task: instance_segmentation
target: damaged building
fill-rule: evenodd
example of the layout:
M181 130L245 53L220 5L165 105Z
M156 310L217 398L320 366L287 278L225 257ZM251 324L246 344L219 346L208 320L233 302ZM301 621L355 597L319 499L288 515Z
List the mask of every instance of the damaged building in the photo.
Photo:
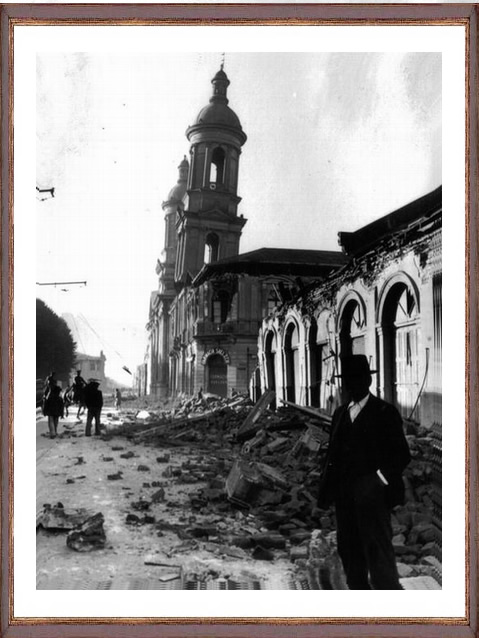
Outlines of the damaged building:
M147 328L149 337L147 358L137 376L139 393L161 398L183 394L191 395L201 390L224 397L234 392L247 392L251 376L257 371L257 339L262 320L276 306L293 298L310 282L324 279L347 261L340 251L297 250L269 248L240 254L240 237L247 220L237 211L241 199L238 194L239 165L241 148L247 139L238 117L228 105L227 89L230 82L222 68L212 80L213 95L186 132L190 147L190 161L185 156L179 167L178 181L162 205L165 215L165 243L162 259L157 262L158 290L151 294ZM256 394L260 394L260 377L255 373Z
M441 424L442 285L441 234L442 204L442 189L438 188L425 196L353 232L339 232L339 241L348 262L324 280L303 293L294 301L275 310L263 322L259 337L259 358L262 390L275 390L278 398L301 405L317 407L331 414L341 401L340 392L335 375L340 374L340 355L365 354L374 370L372 391L378 396L396 405L404 419L416 421L427 427Z
M248 391L255 400L267 389L276 391L277 405L283 400L305 406L318 407L331 414L341 399L335 377L338 373L340 354L365 353L378 373L374 378L373 392L397 405L403 416L428 425L441 422L441 188L353 232L339 232L341 251L267 248L240 254L240 237L247 221L239 211L238 186L241 150L247 139L239 118L228 104L227 91L230 81L222 68L212 79L213 95L185 133L190 144L189 161L185 156L178 168L178 179L162 205L165 217L165 242L161 260L157 261L158 288L150 297L147 356L138 373L138 392L162 399L180 394L191 395L201 390L221 396Z

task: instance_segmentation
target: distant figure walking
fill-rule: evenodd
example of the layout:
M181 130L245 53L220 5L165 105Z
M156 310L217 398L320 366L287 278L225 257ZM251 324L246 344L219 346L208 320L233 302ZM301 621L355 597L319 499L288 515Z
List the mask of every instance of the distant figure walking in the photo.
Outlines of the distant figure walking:
M73 403L78 405L77 419L79 419L86 406L84 400L84 392L87 384L81 375L81 370L77 370L77 373L73 381L72 387L73 393Z
M84 390L84 399L87 409L87 416L85 436L91 436L92 422L94 418L95 421L95 435L100 435L100 426L101 410L103 406L103 396L99 388L100 383L94 379L90 379Z
M57 385L57 381L55 377L55 373L53 370L45 380L44 384L43 395L45 399L49 396L50 393L52 388Z
M64 402L61 396L61 389L58 385L54 385L50 389L47 396L45 397L43 407L43 412L45 416L48 416L48 423L50 438L56 438L57 433L59 418L64 416Z
M121 392L119 388L116 388L115 391L115 407L119 410L121 409L122 397Z

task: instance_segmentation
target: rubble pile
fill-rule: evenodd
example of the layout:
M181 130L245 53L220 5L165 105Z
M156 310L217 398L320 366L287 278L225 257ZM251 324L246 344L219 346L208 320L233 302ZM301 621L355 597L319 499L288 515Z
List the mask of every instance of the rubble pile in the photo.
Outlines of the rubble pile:
M215 444L221 436L222 432L230 434L230 441L232 431L243 423L248 414L252 410L253 404L247 396L239 396L229 399L223 399L214 395L207 395L196 399L185 399L179 402L169 410L143 411L135 413L130 412L124 414L122 424L116 427L114 431L115 435L123 435L137 442L156 443L166 438L173 447L176 440L180 446L185 442L192 443L199 442L203 443L206 435L210 443Z
M404 505L395 508L392 518L393 530L393 542L398 560L407 565L421 565L421 573L431 576L440 583L441 579L441 521L435 510L435 504L441 500L441 475L435 469L440 451L437 439L432 431L412 423L406 423L406 431L412 459L404 474L406 493ZM408 575L409 569L402 570Z
M269 406L274 396L267 392L254 407L246 395L227 399L211 396L181 401L169 411L141 414L114 431L135 443L163 448L155 468L138 463L138 471L144 471L161 480L142 484L157 489L148 499L131 503L132 510L125 521L129 526L152 525L158 536L173 534L178 540L171 550L170 556L204 550L218 557L252 558L258 561L271 561L283 558L293 563L298 571L306 575L311 589L345 589L344 577L335 546L335 527L333 510L317 508L316 494L329 440L330 417L310 408L288 404L273 411ZM440 485L433 475L434 460L438 452L433 435L416 424L407 423L407 436L413 460L405 472L406 504L395 509L392 518L395 548L401 577L427 575L440 582L440 525L434 517L434 505ZM168 499L167 488L173 484L198 485L197 489L188 492L189 507ZM158 522L149 512L150 504L163 503L172 517ZM187 451L187 460L177 464L168 449L180 447Z

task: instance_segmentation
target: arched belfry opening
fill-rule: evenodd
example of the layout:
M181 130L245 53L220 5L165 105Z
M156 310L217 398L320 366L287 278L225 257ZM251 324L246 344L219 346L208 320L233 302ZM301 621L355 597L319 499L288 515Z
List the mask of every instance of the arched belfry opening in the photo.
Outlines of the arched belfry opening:
M206 235L205 242L205 247L204 262L208 264L212 263L217 261L219 256L219 238L217 234L213 232L211 232Z
M210 187L219 188L223 186L225 181L225 169L226 157L224 149L220 147L215 147L212 153L210 168L210 174L209 179Z

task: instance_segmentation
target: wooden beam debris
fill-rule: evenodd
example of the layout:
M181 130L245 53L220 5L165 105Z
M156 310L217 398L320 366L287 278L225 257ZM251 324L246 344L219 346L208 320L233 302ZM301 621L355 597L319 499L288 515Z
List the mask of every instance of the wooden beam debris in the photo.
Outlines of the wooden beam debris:
M215 412L210 410L197 415L190 416L177 419L173 419L144 431L137 433L134 438L136 442L152 436L160 435L166 432L171 428L176 429L184 425L189 425L194 422L205 420Z
M331 426L332 421L332 417L323 412L318 409L308 407L299 405L289 401L283 399L279 399L281 403L282 403L297 410L314 417L318 419L324 425L328 427Z
M273 390L267 390L256 403L239 429L236 435L237 440L241 441L252 437L259 428L259 426L254 427L256 422L264 411L267 409L274 399L276 395Z

